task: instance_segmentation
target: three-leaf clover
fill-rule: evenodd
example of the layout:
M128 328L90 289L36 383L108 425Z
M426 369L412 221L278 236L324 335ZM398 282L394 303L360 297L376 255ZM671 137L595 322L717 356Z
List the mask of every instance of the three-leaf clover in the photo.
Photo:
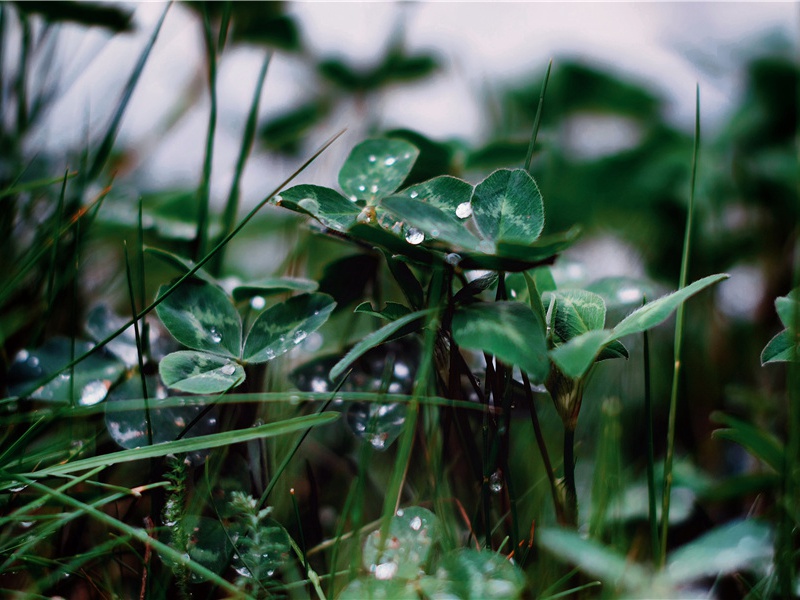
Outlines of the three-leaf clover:
M164 326L177 341L190 349L172 353L163 358L159 365L160 376L168 387L190 393L219 393L240 385L245 379L244 364L268 362L293 348L325 322L335 306L333 299L326 294L316 293L302 294L270 307L256 318L245 336L243 332L242 320L231 299L223 290L211 282L191 277L185 281L155 309ZM158 294L163 294L168 286L163 286Z

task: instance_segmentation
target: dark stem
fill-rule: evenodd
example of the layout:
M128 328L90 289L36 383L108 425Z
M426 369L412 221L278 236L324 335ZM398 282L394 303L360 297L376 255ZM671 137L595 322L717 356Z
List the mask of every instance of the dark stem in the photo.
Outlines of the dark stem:
M564 435L564 462L565 484L565 520L566 524L572 527L577 527L578 506L577 505L577 494L575 482L575 471L574 444L575 430L565 426Z

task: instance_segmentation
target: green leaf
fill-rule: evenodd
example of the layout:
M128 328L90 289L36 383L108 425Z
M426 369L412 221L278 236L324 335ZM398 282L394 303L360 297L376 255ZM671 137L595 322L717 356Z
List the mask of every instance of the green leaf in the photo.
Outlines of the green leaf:
M349 582L347 586L337 595L337 600L419 600L419 595L413 585L404 581L389 579L377 579L373 576L362 576Z
M639 333L652 328L666 320L677 308L691 296L716 283L729 277L727 274L715 274L703 278L673 293L648 303L632 313L618 324L613 331L614 338L618 339L630 334Z
M566 342L588 331L599 330L603 328L605 323L606 309L604 301L599 295L583 290L564 290L554 294L556 304L553 327L554 338L557 344Z
M473 251L479 251L480 240L471 233L459 219L455 216L455 212L445 212L434 206L418 200L402 196L391 196L382 200L381 205L400 221L404 222L408 226L417 228L424 233L427 241L439 241L449 246L454 246Z
M435 309L430 308L411 313L388 324L365 337L359 342L338 362L332 368L329 374L329 379L334 382L352 363L369 350L383 343L406 326L410 326L420 321L426 316L432 313Z
M245 342L243 354L243 361L254 363L266 362L286 352L301 342L311 333L315 331L325 323L336 304L331 297L325 294L317 293L313 294L305 294L291 298L285 302L273 306L261 313L252 326Z
M577 336L550 352L550 356L564 374L572 378L583 377L603 347L625 336L642 332L658 325L667 319L679 305L693 295L711 285L728 277L728 274L716 274L701 279L684 288L645 305L632 313L624 319L612 330L601 330L593 331Z
M191 351L179 351L165 356L159 364L159 372L164 383L167 387L190 393L205 394L221 393L243 382L245 378L244 370L240 364L232 359L203 352Z
M575 565L582 571L609 583L614 588L624 588L629 590L644 589L651 576L645 569L627 559L622 555L592 540L584 539L576 531L560 528L547 527L538 529L537 538L539 545L568 563Z
M785 328L794 331L798 329L797 319L800 318L800 299L797 298L800 296L800 288L797 288L784 297L778 297L775 301L776 310L781 321Z
M428 265L441 261L441 254L433 251L424 246L410 244L404 238L377 226L358 223L349 229L350 236L367 244L381 248L394 255L399 255L417 263Z
M393 321L406 315L412 312L409 308L401 304L393 302L386 302L383 311L376 311L372 306L370 302L363 302L356 307L354 311L356 313L366 313L384 320Z
M496 171L476 186L472 199L473 214L478 227L485 238L493 242L504 241L509 242L532 243L540 236L544 223L544 211L541 193L532 177L523 169L503 169Z
M420 309L424 303L424 292L419 281L406 263L394 257L391 253L384 250L383 253L390 271L398 285L413 309Z
M339 173L339 185L350 199L365 199L370 206L376 204L377 199L388 196L397 190L410 172L418 155L418 149L406 141L394 139L368 139L358 145L352 150Z
M346 198L336 191L322 186L304 184L293 187L283 191L273 198L274 203L294 211L307 214L315 218L327 227L340 231L345 231L356 222L361 209L356 203Z
M761 355L761 362L762 366L768 363L779 362L795 362L800 360L800 344L797 339L788 329L784 329L771 339L764 348Z
M436 577L424 577L420 582L420 586L426 598L457 598L467 600L511 600L525 597L526 579L524 573L503 556L489 550L459 549L444 556L436 572Z
M482 292L495 286L499 279L499 275L495 272L490 272L471 281L457 292L453 298L454 303L470 301L477 295Z
M713 530L677 549L668 558L666 572L675 585L684 585L688 581L706 577L711 578L735 572L746 571L764 575L771 569L774 550L774 535L770 526L752 519L725 524Z
M432 548L439 538L437 517L430 511L422 507L412 506L398 511L392 518L389 527L388 536L381 553L381 533L379 529L370 533L365 542L362 557L364 567L379 578L383 575L389 575L393 578L404 579L416 579L421 571L427 565Z
M190 278L185 281L170 295L156 307L156 311L163 324L178 342L191 349L205 351L238 359L241 350L242 334L242 326L240 317L227 294L220 288L208 282L195 278ZM159 296L171 287L166 285L159 288Z
M240 302L256 296L268 296L292 291L303 292L314 292L319 287L316 281L306 279L287 277L279 277L275 278L266 278L235 287L232 294L235 301Z
M472 213L470 203L474 187L467 182L452 176L440 176L409 187L395 194L395 196L407 197L437 208L450 216L456 217L460 223L470 217Z
M712 432L712 437L716 439L723 439L731 441L743 447L753 456L764 462L778 473L782 473L784 468L785 454L784 446L776 437L757 427L719 412L714 412L711 416L712 421L728 426L728 429L719 429Z
M92 469L98 467L130 462L175 454L188 453L269 437L302 431L312 427L328 424L338 419L340 415L336 412L326 412L319 414L289 419L260 426L190 438L127 450L99 455L56 465L38 470L27 475L39 477L56 476Z
M405 424L408 407L406 403L392 402L354 402L349 405L347 412L347 423L356 437L369 443L374 450L383 451L388 449L403 431ZM402 384L375 379L367 382L377 386L370 389L389 389L393 384L399 388Z
M495 302L458 308L453 317L452 330L455 341L464 348L488 352L509 365L515 365L525 370L536 383L541 383L546 379L549 371L549 364L545 334L545 325L527 305L517 302Z

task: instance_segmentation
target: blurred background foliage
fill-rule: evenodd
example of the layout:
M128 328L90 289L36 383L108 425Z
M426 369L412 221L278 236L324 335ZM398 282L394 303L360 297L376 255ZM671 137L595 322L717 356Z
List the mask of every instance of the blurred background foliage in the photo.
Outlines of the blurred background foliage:
M137 244L137 205L141 197L145 243L189 258L200 208L198 188L157 189L137 165L141 147L105 144L119 133L113 117L104 131L84 131L85 145L45 154L32 144L32 132L64 87L52 69L59 27L65 22L124 36L133 26L129 8L86 2L17 2L0 4L0 257L0 331L2 380L17 353L59 335L80 338L89 309L102 300L128 315L121 238ZM690 465L719 479L753 468L736 446L711 441L710 413L718 409L740 416L780 436L785 436L785 369L760 367L759 352L780 327L772 302L792 288L798 217L797 118L799 72L792 46L773 40L743 62L744 83L736 108L724 123L702 137L695 224L689 281L714 272L730 272L731 280L688 306L678 437L680 452ZM647 85L587 61L555 56L548 86L532 170L544 196L547 233L583 226L582 242L558 263L554 274L561 285L585 285L607 274L629 276L657 295L677 285L689 192L693 137L667 120L665 99ZM253 155L277 170L298 162L341 125L342 106L355 107L356 130L366 135L399 137L412 142L422 151L406 185L445 173L476 181L497 168L523 165L546 65L513 85L497 84L480 91L490 134L483 139L433 139L410 123L401 128L382 127L380 99L407 85L436 77L449 66L434 52L409 52L401 20L383 51L369 65L353 64L341 56L317 55L304 40L302 25L279 2L188 3L199 29L204 21L229 34L216 40L219 54L239 45L293 56L303 73L308 96L288 110L259 121ZM277 274L313 277L339 301L336 323L341 337L324 348L332 351L369 330L371 322L349 314L364 299L399 300L403 297L381 273L373 254L353 254L347 246L315 232L296 216L267 207L231 245L219 275L245 280ZM592 380L580 429L582 463L588 472L593 448L608 448L609 412L620 411L622 461L638 474L643 468L641 349L634 344L628 365L604 364ZM659 428L663 428L671 369L669 326L654 335L654 398ZM739 489L701 507L701 523L746 513L759 489ZM132 271L145 280L145 299L176 272L162 262L148 259L146 273L135 263ZM201 95L193 81L167 125L175 125ZM222 210L213 201L209 227L213 238L222 229ZM338 145L327 151L331 169L337 170L349 148ZM209 66L200 60L196 70L203 74Z

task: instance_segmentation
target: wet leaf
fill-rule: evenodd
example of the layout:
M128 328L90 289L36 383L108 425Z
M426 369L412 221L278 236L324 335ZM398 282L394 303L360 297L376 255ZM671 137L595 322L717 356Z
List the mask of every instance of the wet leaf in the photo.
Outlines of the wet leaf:
M378 579L416 579L428 562L431 551L439 536L437 517L430 511L424 508L415 506L398 510L391 520L388 533L381 552L381 535L379 530L372 531L365 541L362 559L365 568Z
M266 362L286 352L303 341L306 337L324 324L336 305L332 298L325 294L316 293L312 294L303 294L271 307L260 314L251 327L244 345L243 360L252 363Z
M712 437L716 439L724 439L738 444L747 450L751 455L767 464L778 473L783 473L784 469L785 455L784 445L773 435L751 424L732 417L720 412L715 412L710 416L713 422L727 425L728 429L718 429L712 432Z
M411 143L397 139L369 139L360 143L351 151L339 173L339 184L346 195L352 199L364 199L368 204L375 205L378 199L390 195L398 189L410 172L419 152Z
M322 186L304 184L293 187L283 191L279 196L274 197L275 202L288 209L307 214L317 219L324 225L338 231L345 231L356 222L361 209L357 204L336 191Z
M179 351L165 356L159 364L159 372L163 381L168 387L190 393L204 394L221 393L242 383L246 377L242 365L232 359L203 352L191 351Z
M357 402L350 405L347 412L347 424L358 438L367 442L376 450L383 451L389 448L402 432L404 428L407 406L401 403L377 403Z
M371 576L363 576L351 581L337 596L337 600L418 600L419 596L413 586L403 581L377 579Z
M752 572L764 575L772 568L774 547L773 532L768 524L752 519L736 521L719 527L690 542L671 553L668 558L666 572L669 578L677 585L693 580L706 577L713 577L741 571Z
M267 518L259 522L257 528L250 527L245 531L241 531L235 542L235 554L231 564L240 576L246 578L256 578L260 581L264 581L274 578L277 572L286 562L289 557L291 548L288 535L283 527L275 519Z
M523 169L499 169L476 186L472 199L472 207L475 220L484 238L494 242L503 241L507 242L532 243L540 236L544 223L544 212L541 193L532 177Z
M206 281L194 278L186 280L156 308L156 312L164 325L177 341L190 349L201 350L233 358L238 358L241 350L242 326L240 317L227 294L220 288ZM159 291L159 295L163 294L170 286L162 286Z
M493 599L502 600L523 598L526 588L525 574L502 556L488 550L461 549L446 555L443 559L434 577L425 577L420 582L420 586L427 597L436 598L457 598L465 600L476 600Z
M225 530L219 520L195 515L187 515L178 523L173 526L184 529L188 538L188 546L184 548L174 548L179 551L188 553L189 557L214 573L221 574L227 567L232 548ZM192 569L190 573L191 582L196 583L206 581ZM171 567L178 566L170 561L167 557L163 557L165 563Z
M315 292L318 286L317 282L307 279L287 277L275 277L262 279L238 286L233 289L232 296L236 302L244 301L256 296L269 296L282 293L295 291L302 292Z
M452 330L455 341L464 348L488 352L507 364L518 366L526 371L534 382L541 383L546 379L549 371L549 362L545 337L545 324L539 320L529 306L518 302L496 302L489 304L478 304L459 308L453 316Z
M409 197L399 196L391 196L382 200L381 205L393 215L398 221L402 222L408 227L414 227L425 234L425 240L432 242L438 241L452 247L474 251L478 251L480 244L480 240L472 234L453 212L446 212L435 206Z
M85 328L88 335L96 342L103 340L116 331L127 322L113 312L105 303L92 308L87 316ZM130 366L138 364L138 351L136 343L134 328L132 324L124 332L107 343L104 348L122 360L126 365Z
M469 205L474 188L467 182L452 176L440 176L409 187L395 194L398 197L405 197L435 207L449 216L458 218L461 223L472 215L472 209Z
M55 378L32 392L28 397L39 400L70 403L74 391L74 401L76 405L87 406L97 404L105 399L110 388L123 374L126 367L103 348L98 348L71 370L63 369L74 357L89 352L93 347L92 343L76 340L73 353L73 341L62 337L54 337L45 342L42 346L36 349L20 351L10 366L7 377L9 395L23 394L41 380L59 373ZM74 373L74 384L72 379Z

